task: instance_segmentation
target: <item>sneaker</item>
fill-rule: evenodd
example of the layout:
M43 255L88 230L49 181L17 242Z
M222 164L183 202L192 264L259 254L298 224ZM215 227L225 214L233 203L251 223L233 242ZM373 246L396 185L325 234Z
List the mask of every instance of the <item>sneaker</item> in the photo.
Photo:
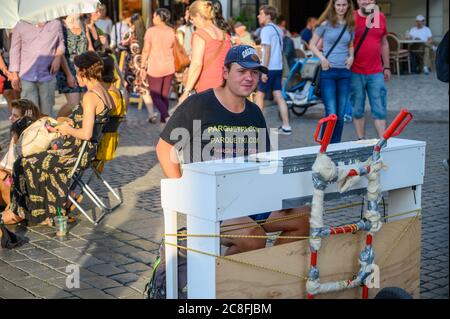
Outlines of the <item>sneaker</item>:
M352 116L347 114L345 114L344 117L344 122L352 122Z
M428 67L424 67L423 73L426 75L429 75L430 73L430 71Z
M292 130L291 128L287 129L283 128L284 127L279 127L277 131L275 133L279 135L290 135L292 134Z

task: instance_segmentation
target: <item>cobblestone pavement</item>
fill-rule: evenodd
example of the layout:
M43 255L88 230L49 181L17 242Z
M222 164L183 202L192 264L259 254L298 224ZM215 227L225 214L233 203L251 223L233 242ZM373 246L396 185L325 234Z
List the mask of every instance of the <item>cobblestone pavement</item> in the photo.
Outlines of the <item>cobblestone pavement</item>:
M54 228L17 226L13 229L28 238L29 242L21 248L13 250L0 250L0 298L143 298L143 291L151 273L151 266L155 259L163 230L163 217L160 205L160 190L159 185L162 174L156 160L155 147L160 127L146 123L147 112L130 107L128 118L121 128L121 139L116 160L106 165L104 176L121 194L125 200L122 206L104 219L100 226L94 227L81 216L76 224L70 226L69 235L63 240L57 239ZM390 120L403 105L409 107L416 115L415 122L404 131L403 138L427 141L426 169L425 184L423 190L423 220L421 290L422 298L448 298L448 274L449 270L448 235L449 218L448 203L448 174L442 166L442 160L448 157L448 135L449 131L448 104L448 86L423 76L404 76L389 83ZM293 135L289 137L281 136L280 149L295 148L312 145L312 136L318 119L322 114L320 106L316 106L301 118L292 116ZM81 286L77 289L69 289L66 285L66 267L72 264L80 265ZM0 144L5 148L8 134L7 109L4 105L0 107ZM348 221L348 217L360 215L358 210L336 213L326 217L330 224ZM269 126L278 127L278 115L275 107L269 107L265 110ZM343 140L351 140L355 138L352 125L346 124ZM373 127L368 126L368 137L374 137ZM85 199L83 205L89 205L89 201Z

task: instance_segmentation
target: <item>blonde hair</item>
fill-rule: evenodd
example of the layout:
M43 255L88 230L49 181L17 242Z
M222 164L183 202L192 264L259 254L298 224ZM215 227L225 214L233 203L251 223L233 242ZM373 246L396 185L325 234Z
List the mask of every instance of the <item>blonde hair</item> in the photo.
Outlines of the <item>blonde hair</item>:
M198 0L192 3L189 7L189 12L190 16L194 16L199 15L205 19L207 20L214 21L215 19L215 13L213 5L210 1L206 1Z
M325 10L320 17L316 23L316 27L317 26L321 25L325 20L332 24L333 27L336 27L338 23L338 17L335 8L335 4L337 0L330 0ZM356 26L356 22L354 12L354 5L352 0L346 0L349 6L345 16L348 31L353 31Z

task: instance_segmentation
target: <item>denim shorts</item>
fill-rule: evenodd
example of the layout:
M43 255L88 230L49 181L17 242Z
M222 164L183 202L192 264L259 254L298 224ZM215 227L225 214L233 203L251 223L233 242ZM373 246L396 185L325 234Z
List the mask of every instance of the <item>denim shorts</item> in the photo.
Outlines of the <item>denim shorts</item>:
M271 212L267 212L267 213L258 214L250 216L249 217L253 219L253 220L257 222L267 220L271 214Z
M268 75L268 79L266 83L263 83L261 79L259 80L258 87L258 91L262 92L268 94L266 93L277 91L281 91L282 89L282 70L278 70L280 71L269 71Z
M377 120L385 120L387 117L387 90L385 86L384 74L382 73L367 75L353 73L351 80L351 90L350 97L352 106L353 118L360 119L364 117L366 96L368 96L371 108L373 118Z

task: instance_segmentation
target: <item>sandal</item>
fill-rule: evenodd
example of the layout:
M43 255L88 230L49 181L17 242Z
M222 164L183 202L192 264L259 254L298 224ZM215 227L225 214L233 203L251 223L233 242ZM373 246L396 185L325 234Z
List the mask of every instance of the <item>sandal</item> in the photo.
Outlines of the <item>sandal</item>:
M148 118L148 122L152 124L156 124L157 122L158 117L156 114Z
M13 212L8 209L3 212L1 217L5 225L14 225L19 223L23 221L24 219L19 216L15 215Z

